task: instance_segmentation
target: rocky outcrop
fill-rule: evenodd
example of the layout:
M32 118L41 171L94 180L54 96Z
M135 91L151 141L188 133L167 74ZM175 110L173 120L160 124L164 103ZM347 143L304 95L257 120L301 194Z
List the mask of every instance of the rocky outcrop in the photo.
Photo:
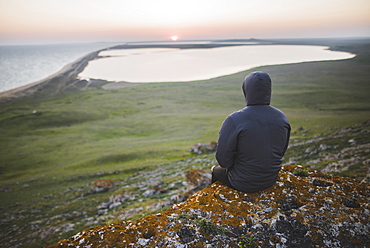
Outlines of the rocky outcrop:
M256 193L244 193L227 187L218 182L209 186L190 197L187 201L175 204L168 210L159 214L146 216L135 221L125 221L88 229L80 232L68 239L61 241L49 247L366 247L370 242L370 229L369 225L370 209L370 183L362 182L348 178L330 176L317 171L307 171L299 166L285 165L279 174L278 181L272 188Z
M206 143L200 142L196 144L193 145L192 148L189 149L190 152L197 154L201 154L215 152L217 147L217 142L213 141L209 142L211 143Z
M91 184L92 190L92 191L97 193L107 191L113 188L114 186L114 182L112 180L108 179L99 179L95 181L94 181L92 185Z
M320 170L321 172L343 176L360 178L370 182L370 155L370 145L369 141L370 133L370 120L363 121L363 123L343 128L338 128L327 134L323 133L320 133L306 140L296 139L291 139L289 147L285 156L286 161L291 164L298 163L310 169ZM294 133L294 135L301 135L309 131L299 127Z

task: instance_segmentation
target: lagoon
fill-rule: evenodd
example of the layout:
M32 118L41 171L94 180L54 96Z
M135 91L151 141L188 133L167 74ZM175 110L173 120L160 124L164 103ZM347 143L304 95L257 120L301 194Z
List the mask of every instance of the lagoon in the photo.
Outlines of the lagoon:
M204 49L151 48L125 49L116 49L101 51L99 54L100 58L89 62L88 66L79 75L80 78L87 79L100 79L118 82L144 83L159 82L169 82L174 81L178 82L199 80L203 80L231 74L250 69L257 66L270 65L315 61L338 60L353 58L356 55L345 52L333 51L328 50L328 47L320 46L296 45L242 45L240 46L234 46Z

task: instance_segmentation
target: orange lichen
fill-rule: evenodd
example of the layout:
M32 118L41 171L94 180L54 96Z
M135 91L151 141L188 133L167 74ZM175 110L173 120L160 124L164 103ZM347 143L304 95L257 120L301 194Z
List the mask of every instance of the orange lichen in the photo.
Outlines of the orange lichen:
M99 179L95 181L94 181L91 186L96 192L99 192L108 190L114 187L114 182L112 180L108 179Z
M90 247L171 247L175 244L186 243L187 247L201 247L208 243L221 247L227 245L237 247L237 237L223 235L221 239L211 232L207 234L202 233L195 220L204 218L220 230L227 232L235 232L239 235L251 235L257 238L256 244L289 244L291 238L304 246L305 242L325 247L325 242L343 242L360 244L369 241L367 228L369 217L369 206L368 199L370 188L368 183L362 183L350 178L331 177L315 171L308 171L308 177L295 176L292 172L298 166L290 165L283 167L278 177L278 182L268 189L255 193L244 193L230 188L218 182L211 185L190 197L186 202L173 205L169 210L157 215L150 215L133 222L114 223L109 225L85 230L66 240L61 241L49 247L66 247L71 246ZM354 221L364 226L357 230L352 230L354 236L347 231L345 226ZM354 196L360 208L343 206L343 201ZM322 180L328 184L314 184L314 180ZM278 235L265 231L272 228ZM330 240L327 239L330 232L334 232ZM194 170L191 175L195 175L200 172ZM356 235L362 236L366 240L361 240ZM334 231L329 229L334 227Z
M187 182L192 185L209 184L211 179L204 176L205 172L205 171L197 169L192 168L192 169L187 170L185 174Z

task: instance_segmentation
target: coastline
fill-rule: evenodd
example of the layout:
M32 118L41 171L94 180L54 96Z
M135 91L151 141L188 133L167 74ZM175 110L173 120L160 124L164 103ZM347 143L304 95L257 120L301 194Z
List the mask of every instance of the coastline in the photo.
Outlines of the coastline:
M107 86L107 81L92 82L89 87L96 85L96 90L49 96L38 93L0 105L2 178L0 187L3 227L2 244L6 247L17 246L44 247L55 243L88 228L115 222L118 218L130 220L164 211L163 203L179 188L183 189L184 176L165 169L169 168L183 172L188 168L210 168L215 160L213 154L193 155L188 150L192 145L216 139L221 123L228 114L245 106L240 87L240 79L247 74L243 72L224 77L189 83L164 83L130 87L120 90L101 90L97 86ZM273 105L283 110L289 118L294 134L291 147L285 155L286 163L300 164L314 170L331 169L330 173L343 176L368 178L366 161L370 158L366 150L370 141L368 136L370 104L369 91L370 40L365 44L340 44L337 48L359 54L354 59L337 61L301 63L255 68L247 72L258 69L266 71L274 80ZM116 182L112 191L90 194L92 184L98 179L108 179ZM139 195L133 200L126 200L121 205L115 204L110 208L112 195L132 196ZM162 194L146 197L143 192L157 184L168 191ZM155 175L156 169L162 174L171 178L161 178ZM132 189L133 182L144 187Z
M350 53L337 51L330 51L328 46L286 45L274 45L233 46L235 47L227 46L210 49L187 49L157 48L134 50L119 49L105 50L100 55L104 58L91 61L79 76L88 79L101 79L106 81L115 82L123 81L132 83L181 82L185 82L207 80L233 74L262 66L267 66L318 61L324 61L350 59L356 55Z
M253 44L233 43L230 41L223 41L226 43L185 44L178 43L168 44L131 44L119 45L94 51L68 64L57 72L41 80L22 86L9 90L0 93L0 104L6 103L21 98L35 95L40 96L48 96L60 94L86 90L90 84L87 80L79 79L78 75L83 71L90 61L99 58L99 53L104 50L117 49L152 48L167 48L190 49L200 49L233 46L248 46ZM280 44L289 45L314 45L328 46L328 50L336 50L338 49L333 49L332 44L317 43L313 42L310 44L302 42L303 41L290 42L259 40L242 40L245 42L256 41L261 45L276 45ZM101 89L116 89L126 87L130 87L144 84L146 83L132 83L121 81L105 84Z
M23 97L29 96L37 93L49 95L55 95L62 92L69 87L78 81L77 77L80 72L87 66L88 62L97 58L99 54L103 49L90 53L70 63L65 66L57 72L41 80L22 86L9 90L0 93L0 104L4 103Z
M43 96L56 95L68 91L84 90L88 86L88 82L85 80L79 80L77 77L84 69L90 61L98 58L101 51L112 49L122 49L145 48L168 47L173 48L186 49L209 48L229 46L239 46L243 44L214 44L210 43L204 44L180 44L168 44L164 45L148 44L120 45L98 50L90 53L68 64L57 72L41 80L9 90L0 93L0 104L6 103L23 97L27 97L36 94L42 94ZM115 89L125 87L130 87L145 84L145 83L114 82L103 87L103 89Z

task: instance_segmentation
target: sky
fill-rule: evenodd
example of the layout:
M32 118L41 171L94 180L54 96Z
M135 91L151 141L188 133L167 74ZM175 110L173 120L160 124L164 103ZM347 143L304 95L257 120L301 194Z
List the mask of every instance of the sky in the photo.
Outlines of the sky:
M344 37L370 37L370 0L0 0L0 44L16 44L112 41L117 42L170 40L172 36L178 36L179 40L235 39L264 38L321 38Z

